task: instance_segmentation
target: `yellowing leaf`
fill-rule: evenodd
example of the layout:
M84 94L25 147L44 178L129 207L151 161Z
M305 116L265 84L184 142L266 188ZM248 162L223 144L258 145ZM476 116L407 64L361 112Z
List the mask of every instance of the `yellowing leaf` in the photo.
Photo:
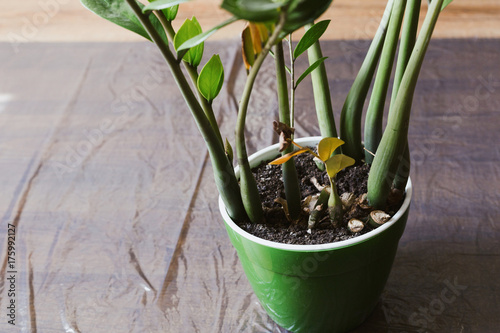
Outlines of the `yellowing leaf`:
M253 43L251 32L249 25L247 23L247 25L242 32L241 36L242 42L242 54L244 63L247 70L249 70L252 65L253 65L255 58L254 48Z
M301 154L310 150L308 148L305 148L286 154L270 162L269 164L274 165L279 165L284 163L294 156Z
M248 71L252 65L253 66L255 59L261 52L263 43L265 43L269 37L267 28L264 24L260 23L248 22L245 27L241 34L242 44L242 53L245 66Z
M327 172L330 178L332 178L340 171L349 166L354 165L355 161L354 159L346 155L342 154L336 154L329 159L325 162L326 166Z
M269 33L268 29L265 24L261 23L254 23L257 27L259 31L260 37L263 44L265 44L269 38Z
M337 138L329 137L321 140L318 145L318 154L320 158L323 162L326 162L331 156L336 149L343 144L344 144L344 141Z
M254 54L257 55L262 51L262 41L259 29L256 23L249 23L250 32L253 46Z

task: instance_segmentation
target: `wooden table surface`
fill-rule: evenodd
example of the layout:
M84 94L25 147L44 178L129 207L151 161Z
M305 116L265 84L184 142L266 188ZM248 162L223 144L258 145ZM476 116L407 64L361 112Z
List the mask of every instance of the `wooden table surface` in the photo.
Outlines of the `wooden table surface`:
M228 238L217 209L216 190L206 149L158 51L148 42L118 43L68 43L25 43L15 55L9 43L0 43L1 76L0 85L0 237L1 333L38 332L146 333L159 332L284 333L269 318L254 295ZM436 39L431 42L414 98L410 134L414 201L389 280L375 312L355 333L448 332L497 333L500 326L498 311L500 304L500 226L500 147L500 94L499 39ZM270 122L277 117L273 61L266 61L258 79L252 100L248 113L249 153L276 142ZM235 103L240 95L244 79L238 45L231 40L206 43L206 53L219 52L228 74L225 85L214 105L224 136L234 143ZM331 75L332 98L336 118L368 45L363 41L326 41L323 45L327 69ZM309 77L296 92L296 136L318 135ZM7 269L6 238L8 224L16 225L16 328L8 323ZM303 63L295 68L300 72L306 69Z
M78 0L26 0L24 1L1 1L0 6L0 41L21 41L25 42L52 41L136 41L142 38L113 25L87 11ZM438 38L500 38L500 0L456 0L443 13L437 26L434 36ZM325 36L328 39L368 39L373 35L387 0L336 0L322 18L332 19L332 23ZM218 8L219 0L195 0L181 5L176 27L187 17L195 15L205 29L213 26L230 16ZM217 33L212 39L236 38L239 30L232 26Z
M284 333L268 316L252 291L220 219L211 168L206 149L158 51L150 43L87 12L76 0L0 1L0 163L0 284L1 332L90 332L94 333L193 332ZM497 333L500 322L498 311L500 304L500 209L500 130L500 29L499 16L500 0L457 0L443 13L427 55L414 98L410 134L414 201L389 280L374 313L355 333L448 332ZM325 16L334 19L326 40L323 45L338 125L338 113L369 44L355 39L370 39L380 16L384 0L337 0ZM233 142L236 107L244 78L238 44L231 40L209 41L205 47L207 54L219 52L228 76L215 106L223 136ZM270 123L277 116L272 62L266 62L259 76L255 94L265 97L251 99L247 127L252 136L248 147L249 154L276 141ZM299 137L319 134L314 117L309 77L296 92L296 132ZM214 9L215 0L199 0L186 5L180 16L196 9L204 26L211 26L227 17ZM16 225L16 282L8 282L7 225ZM7 322L7 307L12 298L16 304L16 327ZM238 38L234 28L215 36L221 39ZM366 10L354 16L354 9L364 2ZM8 296L8 287L16 290L15 298ZM304 62L297 66L298 73L306 69Z

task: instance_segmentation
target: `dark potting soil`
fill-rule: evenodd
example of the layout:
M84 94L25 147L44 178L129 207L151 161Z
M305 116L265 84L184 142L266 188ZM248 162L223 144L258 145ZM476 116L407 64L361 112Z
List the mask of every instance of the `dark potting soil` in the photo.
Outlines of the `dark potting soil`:
M281 204L276 202L276 198L285 198L281 166L271 165L267 161L252 170L255 176L263 205L265 218L264 223L258 224L244 222L238 224L242 229L260 238L286 244L324 244L349 239L366 233L374 229L366 222L362 231L355 233L351 232L347 226L348 221L352 218L365 219L369 215L369 210L357 208L344 213L343 221L339 227L333 227L327 216L317 223L315 228L307 230L308 214L304 211L298 222L292 223L288 221ZM302 154L295 157L296 168L300 184L302 201L309 196L314 195L320 192L311 181L312 177L316 179L320 185L329 185L328 175L317 167L310 154ZM367 185L369 166L365 164L346 168L338 173L336 182L339 196L345 192L353 193L357 198L367 191ZM386 209L387 213L393 216L403 201L399 200L397 204Z

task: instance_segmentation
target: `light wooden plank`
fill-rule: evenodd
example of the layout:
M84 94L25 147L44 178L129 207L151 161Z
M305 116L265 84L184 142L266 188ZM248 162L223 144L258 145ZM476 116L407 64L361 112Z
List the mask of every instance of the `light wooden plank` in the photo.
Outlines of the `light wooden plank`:
M62 41L129 41L142 40L140 37L113 25L87 11L77 0L25 0L21 1L2 1L0 5L2 16L0 23L0 41L29 42ZM455 0L443 13L435 32L436 38L500 38L500 0ZM330 9L323 15L322 19L332 19L332 23L325 35L325 39L368 39L373 35L387 0L335 0ZM196 0L182 5L175 26L179 26L185 18L195 15L205 29L215 25L231 15L218 8L219 0ZM212 39L238 38L238 33L241 29L242 23L237 23L217 33Z

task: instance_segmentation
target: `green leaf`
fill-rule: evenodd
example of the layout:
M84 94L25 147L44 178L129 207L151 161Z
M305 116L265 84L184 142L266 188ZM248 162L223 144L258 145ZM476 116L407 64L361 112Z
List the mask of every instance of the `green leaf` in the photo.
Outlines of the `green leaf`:
M194 16L191 20L187 19L186 20L175 35L173 43L175 48L178 53L179 50L179 46L186 42L188 40L202 33L201 27L199 23ZM190 48L188 52L184 55L183 60L184 60L196 68L200 64L203 53L204 48L204 44L202 43L197 45Z
M244 63L245 66L247 70L252 66L253 66L255 59L255 55L253 41L251 34L251 31L249 26L247 25L244 30L243 30L241 35L242 43L242 55Z
M276 21L279 15L279 8L288 4L291 0L282 0L278 1L268 0L254 0L250 1L246 0L224 0L221 5L221 7L240 19L252 22L257 22Z
M318 154L320 158L323 162L326 162L332 155L335 150L340 146L344 144L344 141L340 139L331 137L327 137L329 138L324 138L319 142L318 147Z
M283 30L287 33L293 32L306 24L311 23L315 20L322 14L326 11L332 2L332 0L292 0L287 8L287 21Z
M197 85L199 90L204 97L210 102L218 95L221 89L224 79L224 71L222 63L220 59L219 55L216 54L207 62L201 71L197 81Z
M303 148L298 150L284 155L270 162L269 163L269 164L274 165L279 165L284 163L294 156L301 154L305 152L307 152L310 150L307 148Z
M145 12L155 10L161 10L173 7L182 3L184 3L189 1L191 0L155 0L157 1L153 1L148 4L143 8L143 12Z
M124 28L136 33L149 40L151 40L148 34L128 4L123 0L81 0L82 5L94 13L103 18Z
M354 159L346 155L342 154L336 154L326 161L326 166L327 172L330 178L333 178L340 171L349 166L354 165L355 161Z
M81 2L85 7L99 16L124 28L136 33L145 38L151 41L151 38L131 8L125 0L81 0ZM168 40L166 34L162 25L155 15L150 15L148 18L155 29L164 42L168 45ZM137 5L142 9L144 5L138 2Z
M175 6L170 7L163 10L162 11L168 21L172 21L176 18L178 11L179 5L175 5Z
M179 51L191 48L203 42L216 32L218 30L238 20L238 18L234 17L232 17L226 21L212 28L204 33L198 35L186 41L176 49Z
M445 9L453 0L444 0L442 4L441 11Z
M311 23L323 13L324 13L333 0L223 0L221 7L240 19L243 19L252 22L277 22L280 14L285 9L287 18L281 38L308 23Z
M297 87L302 80L314 70L329 57L322 57L316 61L304 71L300 77L297 80L295 84L295 88Z
M326 30L331 20L325 20L319 22L315 24L308 30L306 32L303 36L299 41L293 53L293 57L296 59L319 39L323 34Z

